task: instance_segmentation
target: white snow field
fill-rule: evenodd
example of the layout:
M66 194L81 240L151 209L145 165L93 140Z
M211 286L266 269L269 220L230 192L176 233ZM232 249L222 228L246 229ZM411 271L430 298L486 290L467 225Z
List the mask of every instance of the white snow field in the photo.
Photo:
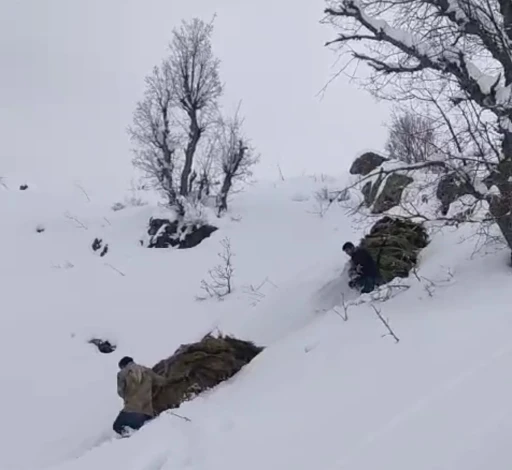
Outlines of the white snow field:
M388 301L375 303L401 341L396 344L374 312L369 299L348 309L348 322L341 318L342 293L350 299L345 272L347 258L340 249L345 240L357 242L367 227L356 225L342 208L335 205L321 218L313 194L324 186L341 187L344 179L306 178L257 184L234 197L229 214L220 221L210 217L221 228L196 248L188 250L161 250L142 247L149 217L163 212L154 203L113 212L110 207L114 201L89 200L78 188L60 189L29 181L29 190L18 191L21 181L7 179L10 189L0 188L1 359L0 388L2 410L0 462L1 470L80 470L105 469L162 470L285 470L386 470L510 470L512 466L512 271L507 250L472 256L476 240L467 238L475 228L447 229L433 235L431 244L422 252L418 275L409 277ZM172 354L180 344L194 341L216 328L267 347L262 354L230 380L176 409L188 422L167 412L127 439L116 439L110 426L123 405L116 393L117 361L126 354L149 366ZM195 299L201 293L200 282L217 262L221 239L228 236L234 253L235 292L223 301ZM94 336L114 341L118 350L104 355L86 341ZM109 244L109 252L102 258L90 248L95 236ZM259 295L250 292L263 282Z

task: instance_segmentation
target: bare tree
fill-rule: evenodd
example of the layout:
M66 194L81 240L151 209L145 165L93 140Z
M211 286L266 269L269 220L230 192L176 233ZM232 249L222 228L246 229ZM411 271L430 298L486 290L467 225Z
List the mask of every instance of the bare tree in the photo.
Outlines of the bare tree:
M152 72L146 79L146 88L144 99L137 104L133 119L133 125L127 130L134 145L134 164L144 172L165 195L170 206L181 206L179 196L186 197L190 191L194 159L201 137L213 119L218 99L223 92L219 76L219 61L213 55L211 41L213 26L195 18L189 23L183 22L180 28L174 30L168 56Z
M169 205L175 206L177 202L177 194L174 181L175 177L176 154L179 147L179 138L175 130L176 123L173 114L174 97L172 80L167 71L165 60L162 65L154 68L152 74L146 78L146 89L144 99L138 103L133 118L133 126L128 129L130 137L135 146L135 157L133 161L134 165L140 169L152 180L154 184L166 197Z
M173 39L170 47L171 53L166 63L168 73L172 80L174 93L177 107L185 115L187 123L187 141L185 149L184 162L180 180L180 192L181 196L187 196L190 188L189 181L192 172L194 159L198 144L206 128L212 122L212 114L223 91L219 73L219 61L213 54L211 42L211 37L213 30L213 23L208 24L198 19L194 19L189 23L183 22L180 28L173 32Z
M201 280L201 289L204 290L209 297L215 297L220 300L233 291L233 279L234 269L232 261L233 255L229 238L226 237L220 242L223 249L218 255L221 260L221 262L209 271L209 280ZM197 297L198 300L205 300L205 297Z
M365 83L376 96L400 101L415 100L437 112L438 120L450 140L441 148L445 153L443 161L435 162L449 171L456 171L476 201L486 203L491 216L500 229L508 245L512 247L512 10L510 0L327 0L326 21L339 31L337 38L327 44L344 47L351 59L345 66L350 67L352 61L367 64L371 73Z
M386 149L391 158L397 159L409 164L414 163L423 162L437 157L438 153L436 147L436 135L433 124L429 119L407 110L406 112L393 115L390 126L388 139L386 145Z
M255 153L243 131L243 119L239 117L239 107L233 118L220 120L219 125L218 141L220 158L220 164L222 176L222 183L218 198L218 213L219 215L228 209L228 197L235 183L240 181L244 181L252 175L252 167L258 162L259 158Z

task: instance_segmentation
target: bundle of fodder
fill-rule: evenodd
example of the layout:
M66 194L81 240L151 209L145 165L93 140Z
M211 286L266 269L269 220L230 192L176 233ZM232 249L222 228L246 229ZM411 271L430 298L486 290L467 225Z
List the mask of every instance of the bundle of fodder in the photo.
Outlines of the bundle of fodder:
M244 366L254 359L263 349L251 342L220 334L217 338L208 333L200 342L182 345L172 356L157 363L153 368L155 372L168 379L168 384L164 387L156 387L153 391L153 405L156 413L158 414L168 409L177 408L182 403L213 387L235 375Z
M383 281L386 283L397 277L406 278L417 263L419 252L428 245L429 241L427 233L423 225L407 220L385 216L377 221L373 226L368 234L360 241L360 246L366 248L378 263Z

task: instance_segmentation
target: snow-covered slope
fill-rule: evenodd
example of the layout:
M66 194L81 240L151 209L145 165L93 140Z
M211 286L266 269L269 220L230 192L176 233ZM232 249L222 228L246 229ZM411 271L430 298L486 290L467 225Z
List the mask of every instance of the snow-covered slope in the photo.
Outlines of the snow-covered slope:
M260 183L235 198L229 215L218 222L221 229L192 250L153 250L140 246L149 217L162 211L153 204L112 212L110 202L88 201L84 194L34 186L25 191L0 189L2 318L0 393L4 405L1 435L0 468L8 470L122 468L142 470L294 468L298 470L325 469L509 469L512 458L508 444L512 434L510 306L512 274L503 251L471 257L474 240L459 241L472 230L438 232L422 254L419 276L406 280L408 288L384 302L375 302L401 341L394 343L368 301L351 307L346 322L332 308L354 295L347 291L343 241L359 239L365 227L355 226L343 210L335 205L320 218L314 193L326 185L340 187L343 181L320 178L303 178L275 183ZM114 439L111 424L121 406L115 387L118 359L127 354L148 366L171 354L182 343L194 341L215 328L267 346L264 352L232 379L179 408L190 422L166 413L128 439ZM229 237L234 254L235 292L223 301L198 301L201 278L216 264L222 238ZM117 343L116 352L103 355L86 342L94 335ZM90 247L97 236L110 246L104 258ZM258 296L251 290L261 285Z

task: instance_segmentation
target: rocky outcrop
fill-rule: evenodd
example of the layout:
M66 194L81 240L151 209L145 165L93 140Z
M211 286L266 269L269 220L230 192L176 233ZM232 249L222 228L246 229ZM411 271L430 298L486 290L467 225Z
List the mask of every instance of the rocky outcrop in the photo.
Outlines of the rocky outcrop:
M411 177L398 173L391 173L386 179L383 187L375 201L372 208L372 213L379 214L389 210L394 207L399 206L403 192L406 187L414 181Z
M438 184L436 192L436 196L441 203L441 212L443 216L447 214L451 204L461 197L472 193L472 188L465 182L455 173L449 173L441 178Z
M180 249L192 248L198 245L205 239L215 232L218 228L208 224L188 223L177 220L171 221L167 219L151 218L149 224L148 234L150 237L148 248L163 248L176 247Z
M361 191L364 198L364 202L367 207L371 207L374 202L383 179L382 173L373 181L367 181L363 187Z
M360 156L355 159L350 168L349 172L354 175L358 175L365 176L369 174L385 162L389 160L388 159L380 155L373 152L366 152Z

